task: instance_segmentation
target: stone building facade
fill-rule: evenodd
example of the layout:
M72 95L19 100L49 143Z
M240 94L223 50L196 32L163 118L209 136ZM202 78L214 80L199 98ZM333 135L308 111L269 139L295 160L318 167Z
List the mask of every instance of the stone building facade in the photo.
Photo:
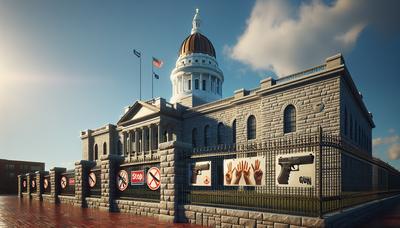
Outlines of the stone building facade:
M359 203L367 202L378 198L365 199L365 192L379 190L391 196L394 189L400 189L400 173L388 164L372 157L371 134L374 123L352 79L341 53L324 60L322 64L278 79L269 77L262 80L257 88L251 90L237 89L232 97L222 98L224 75L218 65L213 44L200 32L201 19L197 9L191 33L182 43L175 69L171 73L173 92L170 102L163 98L158 98L147 101L138 101L126 108L122 116L116 124L108 124L97 129L89 129L81 132L82 148L82 160L75 163L75 170L56 167L47 172L30 173L18 176L19 195L46 201L154 217L173 222L187 222L216 227L336 227L353 221L354 215L369 215L378 210L374 205L384 205L387 200L329 217L321 218L325 214L355 205L344 197L344 192L359 192L362 198ZM276 159L280 155L305 151L315 154L314 187L284 187L276 185ZM265 186L227 186L223 184L224 175L220 170L225 159L261 156L265 157ZM210 161L212 179L210 186L194 186L189 183L189 166L204 161ZM148 176L138 184L133 179L135 173ZM158 182L158 188L150 190L149 179ZM149 175L149 169L158 170L159 177ZM36 179L36 187L24 184Z
M297 137L308 134L316 134L321 127L324 132L342 136L347 139L366 156L371 156L371 138L374 122L364 103L361 93L357 89L346 66L342 55L338 54L328 58L320 65L277 79L269 77L261 80L258 88L251 90L239 89L234 92L234 96L221 99L224 76L218 65L215 50L212 44L200 31L201 20L198 11L196 11L191 34L182 42L175 68L170 75L173 88L171 102L167 102L163 97L147 101L139 101L128 107L120 120L115 124L109 124L100 128L81 132L83 159L95 161L102 155L114 154L138 160L152 159L158 156L158 144L172 140L191 144L193 148L219 145L261 142L273 139ZM352 157L343 157L342 168L344 172L352 173L356 163ZM372 169L366 172L372 173Z

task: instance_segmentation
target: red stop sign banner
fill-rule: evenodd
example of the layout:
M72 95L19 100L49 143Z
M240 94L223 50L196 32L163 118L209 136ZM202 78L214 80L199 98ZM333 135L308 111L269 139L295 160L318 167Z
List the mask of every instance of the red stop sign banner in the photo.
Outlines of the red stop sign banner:
M69 178L68 181L69 185L75 185L75 178Z
M143 185L144 183L145 176L144 171L145 170L139 170L135 171L131 171L131 185Z

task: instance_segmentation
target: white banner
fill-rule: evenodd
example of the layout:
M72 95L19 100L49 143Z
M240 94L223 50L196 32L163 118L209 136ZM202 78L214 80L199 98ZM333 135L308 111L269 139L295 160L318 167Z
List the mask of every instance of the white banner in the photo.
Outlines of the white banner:
M244 158L228 159L224 160L224 186L265 186L265 174L266 174L265 170L266 166L265 164L266 160L264 156L259 156L255 157L248 157Z
M192 186L211 186L211 161L203 161L201 162L197 162L190 164L189 165L189 172L190 182Z
M282 187L315 187L315 154L312 152L303 152L301 153L297 153L278 155L276 157L275 172L276 170L276 185Z

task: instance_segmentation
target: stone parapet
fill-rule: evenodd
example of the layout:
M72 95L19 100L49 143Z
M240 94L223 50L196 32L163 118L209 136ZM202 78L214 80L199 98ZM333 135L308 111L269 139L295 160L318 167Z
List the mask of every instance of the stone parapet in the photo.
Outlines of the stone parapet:
M109 155L101 156L101 200L99 208L103 210L112 211L117 211L115 202L116 192L116 173L120 163L123 161L123 157L116 155L111 154Z
M182 210L179 210L179 202L182 202L181 198L182 196L181 190L182 188L182 183L184 183L186 173L178 170L183 170L185 165L183 162L182 156L185 150L191 150L191 145L186 143L174 141L169 142L159 144L160 154L161 187L160 206L160 213L159 218L165 221L174 222L179 221L180 214L178 213Z
M66 168L59 167L55 167L51 169L50 170L50 182L51 186L50 201L52 202L59 203L58 195L60 195L61 188L60 183L61 173L62 173L66 171Z
M264 212L240 210L214 207L191 205L184 205L183 207L185 211L184 216L182 221L205 226L216 227L289 227L324 227L325 224L323 219L311 217L306 217L293 215L270 213Z
M138 215L145 216L158 217L160 212L160 204L155 202L138 201L132 200L125 200L117 199L119 200L115 200L115 202L117 206L118 211L123 212L132 213Z
M87 203L85 199L86 195L87 196L89 191L88 176L90 169L96 165L96 162L92 161L91 161L82 160L75 163L75 204L78 206L87 207Z

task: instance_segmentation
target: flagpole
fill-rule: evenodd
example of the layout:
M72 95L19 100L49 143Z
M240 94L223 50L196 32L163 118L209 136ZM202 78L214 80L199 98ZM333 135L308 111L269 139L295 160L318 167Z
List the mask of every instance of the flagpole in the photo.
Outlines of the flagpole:
M142 100L142 96L141 85L141 67L142 63L141 54L139 60L140 58L140 68L139 66L140 72L140 102Z
M153 92L153 82L154 72L153 59L152 61L152 65L151 63L152 67L152 77L151 75L152 79L152 99L154 99Z

